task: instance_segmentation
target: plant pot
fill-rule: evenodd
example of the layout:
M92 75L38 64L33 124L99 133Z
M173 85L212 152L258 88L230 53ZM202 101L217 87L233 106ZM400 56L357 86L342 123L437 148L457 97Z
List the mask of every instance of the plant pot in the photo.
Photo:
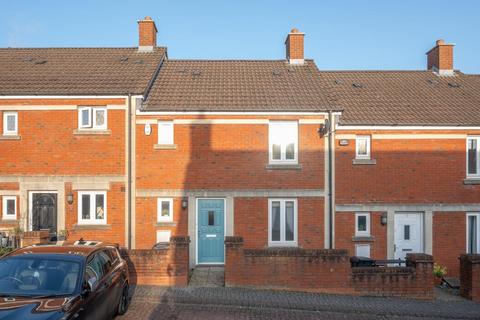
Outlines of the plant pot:
M435 276L434 279L434 285L436 286L440 286L442 283L443 279L444 278L440 277Z

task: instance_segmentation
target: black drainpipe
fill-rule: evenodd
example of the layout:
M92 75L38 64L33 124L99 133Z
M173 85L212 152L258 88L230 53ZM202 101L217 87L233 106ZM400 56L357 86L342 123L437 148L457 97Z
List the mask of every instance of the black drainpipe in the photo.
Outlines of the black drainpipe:
M127 176L128 180L127 185L128 192L127 193L128 200L127 204L128 216L127 249L131 249L132 221L131 215L132 215L131 209L132 210L131 198L132 190L131 192L132 182L132 170L131 166L132 156L132 139L131 134L132 136L131 115L131 95L129 92L128 97L127 107L128 113L128 131L127 146L128 150L127 171Z
M329 191L328 195L329 205L329 249L333 249L333 198L332 194L333 184L332 159L333 159L332 155L333 155L332 149L333 141L332 142L334 128L332 128L332 112L333 111L329 110L328 115L329 126L328 127L328 181Z

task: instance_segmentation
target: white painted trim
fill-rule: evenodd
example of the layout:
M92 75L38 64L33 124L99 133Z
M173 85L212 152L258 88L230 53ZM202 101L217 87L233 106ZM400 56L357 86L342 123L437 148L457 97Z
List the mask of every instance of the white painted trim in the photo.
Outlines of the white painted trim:
M328 112L243 112L239 111L225 112L202 112L194 111L190 112L168 111L163 112L161 111L145 111L137 110L136 114L140 116L145 115L143 116L170 115L324 115L328 115ZM333 115L341 115L341 112L334 112Z
M355 246L355 256L361 256L369 258L371 257L371 247L370 243L356 243ZM358 254L358 250L361 246L362 247L368 248L368 255L360 255Z
M269 121L268 134L269 161L269 164L298 164L299 160L298 148L299 140L299 130L298 121ZM294 130L294 136L290 138L294 141L294 159L286 159L286 142L282 140L280 143L280 159L273 159L273 154L272 150L273 142L275 135L273 131L273 127L277 125L287 127L294 126L294 128L288 128ZM287 128L283 128L282 132L285 132Z
M101 99L122 98L126 98L129 96L125 95L9 95L0 95L0 100L4 100L19 99L19 100L26 99ZM140 97L144 97L141 95L137 96Z
M77 200L77 225L103 225L107 224L107 191L78 191L77 194L78 199ZM104 195L104 215L103 219L96 219L95 216L96 195ZM90 195L90 219L82 219L82 195Z
M196 238L195 245L195 264L198 265L223 265L225 264L226 252L225 243L224 246L224 262L222 263L199 263L198 260L199 236L198 238L198 220L199 206L198 204L199 200L223 200L224 206L224 235L225 237L227 224L226 218L227 214L226 213L226 199L225 197L219 198L205 198L199 197L195 199L196 203L195 222L195 240Z
M161 197L157 198L157 222L173 222L174 209L173 206L173 198L159 198ZM162 203L164 202L168 202L169 204L169 213L168 217L163 217L161 216L162 208Z
M18 110L25 111L56 111L77 110L79 105L47 105L49 106L43 105L0 105L0 111L14 111ZM125 110L127 106L123 105L106 105L106 108L112 110Z
M395 211L394 216L394 222L393 229L395 230L396 225L397 217L402 214L416 214L420 215L420 237L419 237L421 242L420 245L420 253L424 253L425 251L425 212L423 211ZM395 246L395 242L396 236L394 230L393 237L393 247ZM395 260L395 250L393 250L393 257Z
M57 218L57 231L58 229L58 216L59 206L58 191L54 190L37 190L35 191L28 191L28 231L33 231L32 223L33 217L33 194L42 193L52 193L57 194L57 204L56 202L57 215L56 220ZM65 216L64 219L65 221Z
M372 139L379 140L420 140L424 139L429 140L452 139L465 139L467 136L467 134L410 134L405 133L401 134L371 134ZM350 140L354 140L357 135L355 134L340 134L336 136L337 140L345 139Z
M268 247L298 247L298 204L296 198L269 198L268 201ZM285 209L285 203L291 200L294 204L294 241L288 241L284 240L285 234L285 224L286 226L285 217L286 214ZM271 218L272 214L272 202L280 202L280 241L272 241L272 235L271 231L272 223Z
M18 135L19 128L18 127L18 113L16 112L3 112L3 135L8 136L13 136ZM9 116L14 116L15 122L15 130L11 131L8 130L8 122L7 120Z
M2 197L2 219L5 220L17 220L17 207L18 203L17 200L17 196L9 195L10 196L5 195L3 196ZM14 200L14 214L12 215L8 215L7 212L7 202L10 200Z
M83 129L92 128L92 107L83 107L83 106L78 108L78 127L79 129ZM84 111L88 112L88 123L84 124L83 121L83 113Z
M467 212L466 217L466 251L464 252L468 253L469 252L468 243L469 238L468 219L469 216L475 216L477 217L476 221L477 225L477 252L475 253L480 253L480 212Z
M465 149L466 155L466 177L467 179L471 179L480 178L480 136L468 136L466 140L466 151ZM468 145L470 140L472 140L476 141L476 170L477 172L473 174L469 174L468 155Z
M271 121L267 119L173 119L173 124L256 124L265 125ZM323 119L299 119L298 122L300 124L321 124L326 121ZM155 119L140 119L136 121L136 125L143 124L155 124L159 121Z
M371 221L370 216L371 216L370 212L356 212L355 215L355 235L358 236L370 236L371 234ZM358 218L361 216L365 216L366 218L366 231L359 231L358 228Z
M343 125L338 125L335 130L480 130L480 126L467 126L463 127L459 126L369 126L361 126L349 125L341 126Z

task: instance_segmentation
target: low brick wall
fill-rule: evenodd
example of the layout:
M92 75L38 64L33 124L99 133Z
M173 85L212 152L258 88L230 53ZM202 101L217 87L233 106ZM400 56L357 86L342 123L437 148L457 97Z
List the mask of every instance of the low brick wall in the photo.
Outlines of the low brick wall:
M460 256L460 295L468 299L478 302L480 302L480 254L465 254Z
M123 249L121 251L123 258L128 262L130 277L130 282L134 284L139 284L175 286L187 286L189 277L189 245L190 241L189 237L179 236L172 236L169 243L165 247L158 249L135 249L131 250Z
M433 257L425 254L412 254L407 256L407 267L371 267L351 268L347 250L338 250L287 248L252 249L244 249L242 237L226 237L225 243L226 247L225 286L236 286L332 293L345 293L363 295L390 296L398 296L425 299L433 299Z
M31 245L48 243L50 239L49 231L47 230L42 230L40 231L27 231L22 234L21 241L21 247L29 246Z

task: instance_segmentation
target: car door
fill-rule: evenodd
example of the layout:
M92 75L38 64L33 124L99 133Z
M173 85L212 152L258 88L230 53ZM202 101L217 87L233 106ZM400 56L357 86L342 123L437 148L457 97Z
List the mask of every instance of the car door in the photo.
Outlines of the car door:
M106 292L105 299L107 317L113 316L116 311L118 305L121 286L120 282L121 273L118 272L118 265L116 265L108 248L99 252L99 256L103 264L103 268L105 272L105 274L101 284L105 287Z
M79 314L79 319L92 320L102 320L107 318L108 311L109 307L107 303L108 291L104 283L103 282L105 278L104 261L97 251L87 261L87 263L84 278L84 286L87 286L87 282L91 279L95 278L96 280L93 290L84 296L84 302L83 309Z

